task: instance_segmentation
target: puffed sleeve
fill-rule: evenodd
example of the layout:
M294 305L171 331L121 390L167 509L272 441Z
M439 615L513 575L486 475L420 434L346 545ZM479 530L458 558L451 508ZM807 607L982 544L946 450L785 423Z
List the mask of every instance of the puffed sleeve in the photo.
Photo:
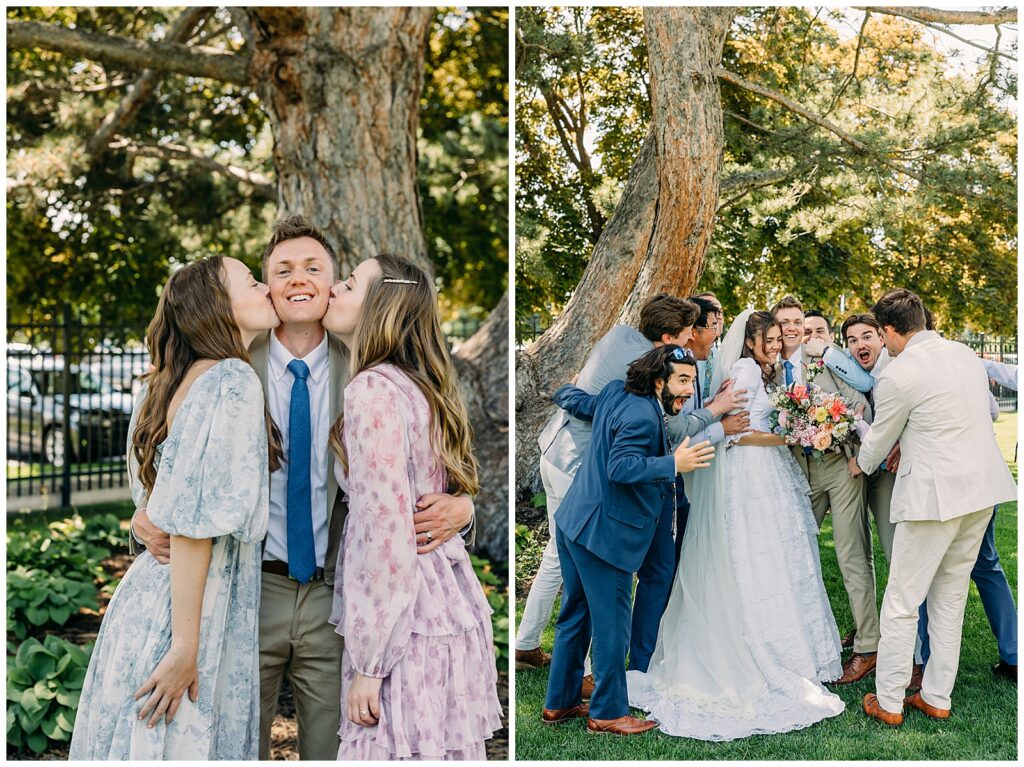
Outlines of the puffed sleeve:
M411 631L414 604L420 581L418 570L413 513L415 499L409 474L410 448L400 395L394 384L381 374L369 370L352 379L345 392L343 439L348 458L349 510L343 548L342 610L337 632L346 638L346 647L356 670L364 676L386 677L404 654Z
M749 357L739 359L733 366L730 372L730 377L733 381L733 390L746 390L748 399L748 409L750 409L764 385L759 366L755 360ZM727 437L727 441L731 444L739 442L742 437L750 433L752 429L745 432ZM751 423L754 420L752 416Z
M264 395L256 372L244 361L231 359L219 363L197 378L177 414L171 430L175 443L166 445L148 505L148 514L153 523L170 534L199 539L230 535L244 541L259 541L265 536L269 517L269 487L268 446L264 415Z

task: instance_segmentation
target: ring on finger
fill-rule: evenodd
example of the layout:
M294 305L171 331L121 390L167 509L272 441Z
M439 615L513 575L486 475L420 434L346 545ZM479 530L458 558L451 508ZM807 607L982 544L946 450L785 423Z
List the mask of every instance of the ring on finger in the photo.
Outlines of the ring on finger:
M430 543L433 539L433 532L428 530L426 533L426 539L427 543Z

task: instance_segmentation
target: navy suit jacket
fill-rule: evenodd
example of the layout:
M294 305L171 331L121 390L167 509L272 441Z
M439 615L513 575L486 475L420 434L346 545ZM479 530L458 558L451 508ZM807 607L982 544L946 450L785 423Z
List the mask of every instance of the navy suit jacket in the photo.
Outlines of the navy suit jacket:
M622 570L635 573L643 562L662 514L672 512L676 473L674 456L670 453L660 405L653 396L646 397L626 392L622 380L610 382L598 395L591 395L572 385L560 387L551 399L576 418L594 421L592 441L573 482L554 517L557 529L596 556Z

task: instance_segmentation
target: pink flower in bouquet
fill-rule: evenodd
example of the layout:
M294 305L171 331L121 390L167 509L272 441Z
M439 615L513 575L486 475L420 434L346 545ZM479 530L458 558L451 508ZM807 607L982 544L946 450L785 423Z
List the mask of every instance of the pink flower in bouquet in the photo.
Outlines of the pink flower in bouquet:
M812 445L813 448L820 451L825 451L832 445L832 436L830 432L822 430L814 439Z
M780 427L787 428L789 420L788 415L785 410L780 410L778 414L778 422Z
M800 400L804 400L807 396L807 387L802 384L795 384L792 390L792 393L795 399Z
M838 422L847 411L847 407L843 401L839 399L835 399L828 405L828 410L833 419Z

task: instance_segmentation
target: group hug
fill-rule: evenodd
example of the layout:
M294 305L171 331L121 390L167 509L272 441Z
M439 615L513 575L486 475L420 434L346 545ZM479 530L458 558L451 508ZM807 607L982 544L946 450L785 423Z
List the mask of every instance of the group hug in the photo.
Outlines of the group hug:
M528 597L516 640L516 669L551 667L542 722L554 725L583 718L590 733L638 734L657 728L668 734L716 742L804 728L844 712L844 701L828 686L853 684L874 673L875 692L863 696L863 713L890 726L901 725L909 708L938 720L950 717L969 583L975 580L1000 651L994 673L1016 684L1017 611L994 545L994 506L1016 499L1016 485L996 442L992 423L998 413L988 379L1016 388L1017 368L980 359L970 348L939 335L920 297L897 288L884 294L867 314L855 314L842 321L837 345L830 319L787 295L768 311L743 311L724 336L723 307L710 292L683 299L657 294L642 307L637 327L617 325L596 343L577 377L552 395L558 407L540 435L541 468L551 536ZM854 624L840 636L822 577L818 535L829 513L834 547ZM872 521L890 572L879 614L873 554ZM562 592L552 654L539 643L560 588ZM650 712L646 719L630 715L630 706Z
M299 755L302 760L485 759L485 742L501 725L490 609L465 548L474 538L474 495L479 487L470 426L440 322L436 291L427 273L405 259L387 254L365 259L341 282L336 252L323 231L298 216L278 222L262 257L263 283L233 257L209 257L184 265L167 280L146 337L153 365L135 404L128 441L135 546L141 549L109 602L88 667L69 751L71 760L270 759L272 726L283 676L288 674L296 709Z

